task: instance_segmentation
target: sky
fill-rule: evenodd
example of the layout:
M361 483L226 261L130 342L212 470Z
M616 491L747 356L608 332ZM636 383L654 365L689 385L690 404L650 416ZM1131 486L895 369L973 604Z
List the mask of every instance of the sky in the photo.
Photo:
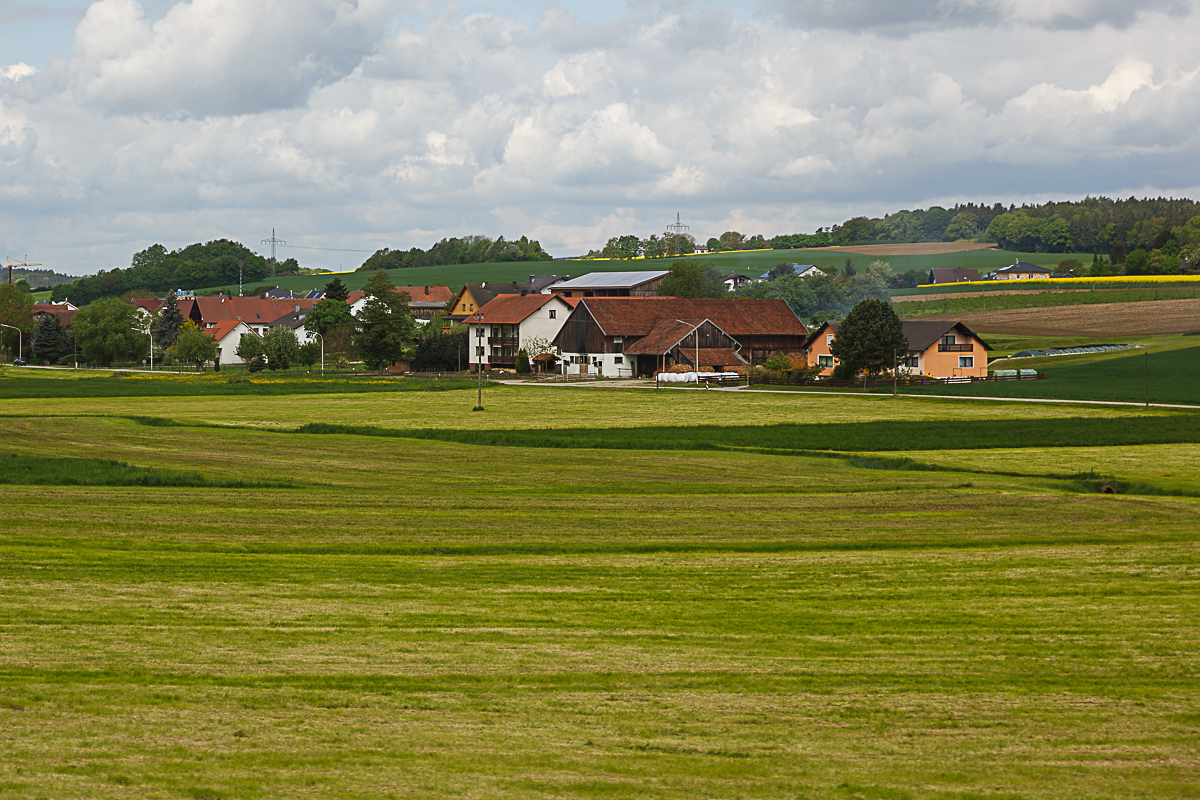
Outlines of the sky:
M0 254L73 275L129 265L132 254L158 242L172 249L217 238L233 238L262 253L273 231L302 266L353 269L377 248L428 247L442 237L473 234L535 237L555 257L583 254L615 235L659 233L679 215L701 242L730 229L747 235L807 232L855 217L958 202L1017 203L1101 196L1200 196L1200 0L597 0L436 2L432 0L99 0L0 0Z

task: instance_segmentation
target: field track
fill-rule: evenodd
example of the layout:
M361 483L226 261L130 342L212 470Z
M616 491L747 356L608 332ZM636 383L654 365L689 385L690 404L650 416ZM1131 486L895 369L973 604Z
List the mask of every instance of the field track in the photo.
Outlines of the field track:
M842 251L870 255L886 256L933 255L960 252L992 249L999 246L994 243L955 242L931 242L929 243L900 243L876 245L842 246L831 246L819 250Z
M997 333L1032 336L1082 336L1109 337L1123 335L1150 335L1183 333L1200 329L1200 299L1154 301L1013 309L924 316L922 320L957 320L982 333Z

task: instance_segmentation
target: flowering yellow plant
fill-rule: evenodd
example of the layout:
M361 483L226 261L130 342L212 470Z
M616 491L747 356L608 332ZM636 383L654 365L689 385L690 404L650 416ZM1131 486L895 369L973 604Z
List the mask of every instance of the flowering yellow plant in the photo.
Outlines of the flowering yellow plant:
M921 285L917 288L943 288L963 286L1020 287L1037 286L1045 284L1060 285L1076 285L1083 286L1097 284L1158 284L1185 283L1200 284L1200 276L1184 275L1148 275L1146 276L1109 276L1062 278L1037 278L1021 280L996 280L964 281L951 284L929 284Z

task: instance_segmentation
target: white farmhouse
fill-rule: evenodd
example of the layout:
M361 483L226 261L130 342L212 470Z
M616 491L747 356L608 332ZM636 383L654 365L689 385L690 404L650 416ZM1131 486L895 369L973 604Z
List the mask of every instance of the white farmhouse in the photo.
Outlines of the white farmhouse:
M527 351L534 342L543 342L547 345L553 341L578 300L555 294L503 294L496 296L474 314L468 315L462 322L469 326L470 364L482 363L491 368L514 368L518 351L524 347ZM531 359L538 353L529 353Z

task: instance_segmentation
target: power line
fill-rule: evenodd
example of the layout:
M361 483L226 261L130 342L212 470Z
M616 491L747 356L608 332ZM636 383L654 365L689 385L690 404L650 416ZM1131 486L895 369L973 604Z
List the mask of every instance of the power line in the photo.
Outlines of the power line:
M276 276L276 266L277 262L276 255L276 245L286 245L285 241L277 239L275 235L275 229L272 227L272 234L270 239L262 239L261 244L271 244L271 262L270 277L273 278Z
M375 253L375 250L348 249L342 248L329 248L305 246L293 245L289 245L283 243L279 246L295 249L303 249L327 251L346 252Z

